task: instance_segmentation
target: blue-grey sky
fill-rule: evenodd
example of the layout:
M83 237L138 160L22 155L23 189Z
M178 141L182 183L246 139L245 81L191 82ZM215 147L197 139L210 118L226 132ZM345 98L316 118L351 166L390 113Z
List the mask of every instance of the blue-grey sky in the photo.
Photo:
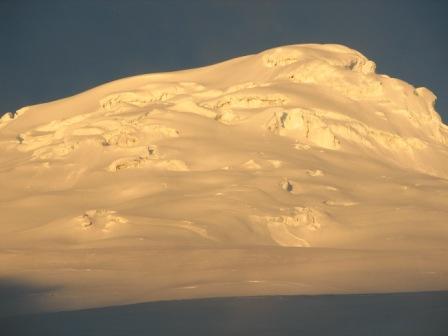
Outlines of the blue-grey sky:
M379 72L403 79L416 86L428 86L438 97L437 110L448 121L448 38L448 1L442 0L33 0L0 0L0 114L28 105L65 97L118 78L145 73L182 69L210 64L234 57L261 51L275 46L300 43L341 43L358 50L377 63Z

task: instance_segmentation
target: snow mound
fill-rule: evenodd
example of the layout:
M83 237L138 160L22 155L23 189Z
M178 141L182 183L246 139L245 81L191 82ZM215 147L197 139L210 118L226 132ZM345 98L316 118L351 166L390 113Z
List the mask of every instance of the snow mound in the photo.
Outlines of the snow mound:
M294 207L293 209L289 210L287 215L271 216L253 216L253 220L257 223L263 224L267 226L270 235L273 241L282 246L297 247L308 247L312 245L305 239L308 233L322 229L322 222L326 220L326 216L322 213L314 209L307 207Z
M155 76L142 76L112 83L73 98L86 106L83 113L74 114L69 101L60 102L53 110L52 104L23 109L14 114L9 113L2 117L1 126L8 133L8 128L22 130L15 134L17 150L33 153L34 157L44 160L66 158L85 143L101 143L105 146L124 148L146 146L165 139L180 136L181 118L174 117L176 113L188 113L215 120L225 125L243 125L256 131L260 124L271 133L295 139L298 149L305 149L309 146L333 150L370 152L396 164L431 174L447 174L442 163L429 163L428 156L432 160L440 155L434 154L432 143L444 146L448 143L448 128L443 124L434 109L435 96L426 88L414 88L408 84L384 75L376 75L374 63L358 52L343 46L310 44L275 48L240 60L236 67L252 69L246 73L236 71L230 79L219 81L233 63L229 62L201 69ZM44 108L46 122L34 122L36 114L31 111ZM142 159L131 159L126 166L142 166ZM207 80L214 77L218 80L219 85L207 85Z
M268 123L267 128L269 130L280 135L287 135L295 137L302 142L309 143L325 148L332 149L340 149L340 141L335 136L326 122L315 114L308 110L299 108L295 108L287 111L275 113L273 117Z
M155 160L139 156L140 157L121 158L111 163L108 168L110 171L114 172L125 169L138 168L149 168L161 170L174 171L187 171L189 170L185 162L181 160Z
M233 95L228 95L221 98L204 103L201 105L207 108L219 110L226 109L231 109L262 108L274 106L280 106L284 105L287 100L287 98L281 95L277 94L261 96L256 94L252 95L248 94L247 95L241 94L231 94Z
M149 300L180 299L196 297L221 296L447 290L448 198L448 130L435 110L435 95L430 91L375 72L375 63L356 51L341 45L306 44L281 47L197 69L137 76L115 81L67 98L5 114L0 120L0 244L1 275L12 278L28 277L38 282L55 284L59 291L41 298L51 308L74 309Z
M288 46L276 48L262 53L264 64L269 67L282 67L293 64L301 64L311 60L314 61L323 62L329 65L362 73L363 74L371 74L375 72L376 65L373 61L369 60L360 53L341 45L318 45L308 44L310 45L294 46Z
M101 209L95 209L87 211L81 216L80 216L75 219L84 230L90 230L101 231L107 233L114 229L115 226L122 224L127 223L127 219L123 217L116 215L116 211Z

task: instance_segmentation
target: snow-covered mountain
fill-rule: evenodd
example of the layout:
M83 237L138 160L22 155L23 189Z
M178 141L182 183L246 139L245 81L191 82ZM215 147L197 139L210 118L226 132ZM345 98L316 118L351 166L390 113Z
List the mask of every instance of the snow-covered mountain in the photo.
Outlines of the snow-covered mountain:
M0 121L0 276L49 288L32 295L41 310L91 307L151 300L240 295L381 292L448 289L448 129L434 109L435 95L426 88L416 88L400 80L375 73L375 64L358 52L340 45L307 44L281 47L198 69L138 76L115 81L66 99L29 107L4 115Z

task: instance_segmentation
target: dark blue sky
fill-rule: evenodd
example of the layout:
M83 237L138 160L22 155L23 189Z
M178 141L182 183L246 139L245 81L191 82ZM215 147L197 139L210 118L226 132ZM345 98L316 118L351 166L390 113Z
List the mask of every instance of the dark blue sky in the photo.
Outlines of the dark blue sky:
M118 78L138 74L195 67L213 63L237 56L253 53L279 45L302 43L341 43L360 51L377 63L379 72L403 79L417 86L427 86L438 95L437 111L448 121L448 1L438 0L171 0L0 0L0 113L15 110L22 106L61 98Z

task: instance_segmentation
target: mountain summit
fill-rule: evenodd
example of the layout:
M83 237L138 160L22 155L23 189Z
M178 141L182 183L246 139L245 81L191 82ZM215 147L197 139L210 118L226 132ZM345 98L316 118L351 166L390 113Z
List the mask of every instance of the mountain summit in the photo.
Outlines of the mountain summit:
M340 45L307 44L280 47L198 69L136 76L108 83L69 98L23 108L0 119L0 244L1 276L50 286L55 289L38 293L39 310L79 308L163 299L242 295L381 292L448 289L448 221L448 128L434 109L435 95L426 88L416 88L398 79L375 73L375 63L356 51Z

